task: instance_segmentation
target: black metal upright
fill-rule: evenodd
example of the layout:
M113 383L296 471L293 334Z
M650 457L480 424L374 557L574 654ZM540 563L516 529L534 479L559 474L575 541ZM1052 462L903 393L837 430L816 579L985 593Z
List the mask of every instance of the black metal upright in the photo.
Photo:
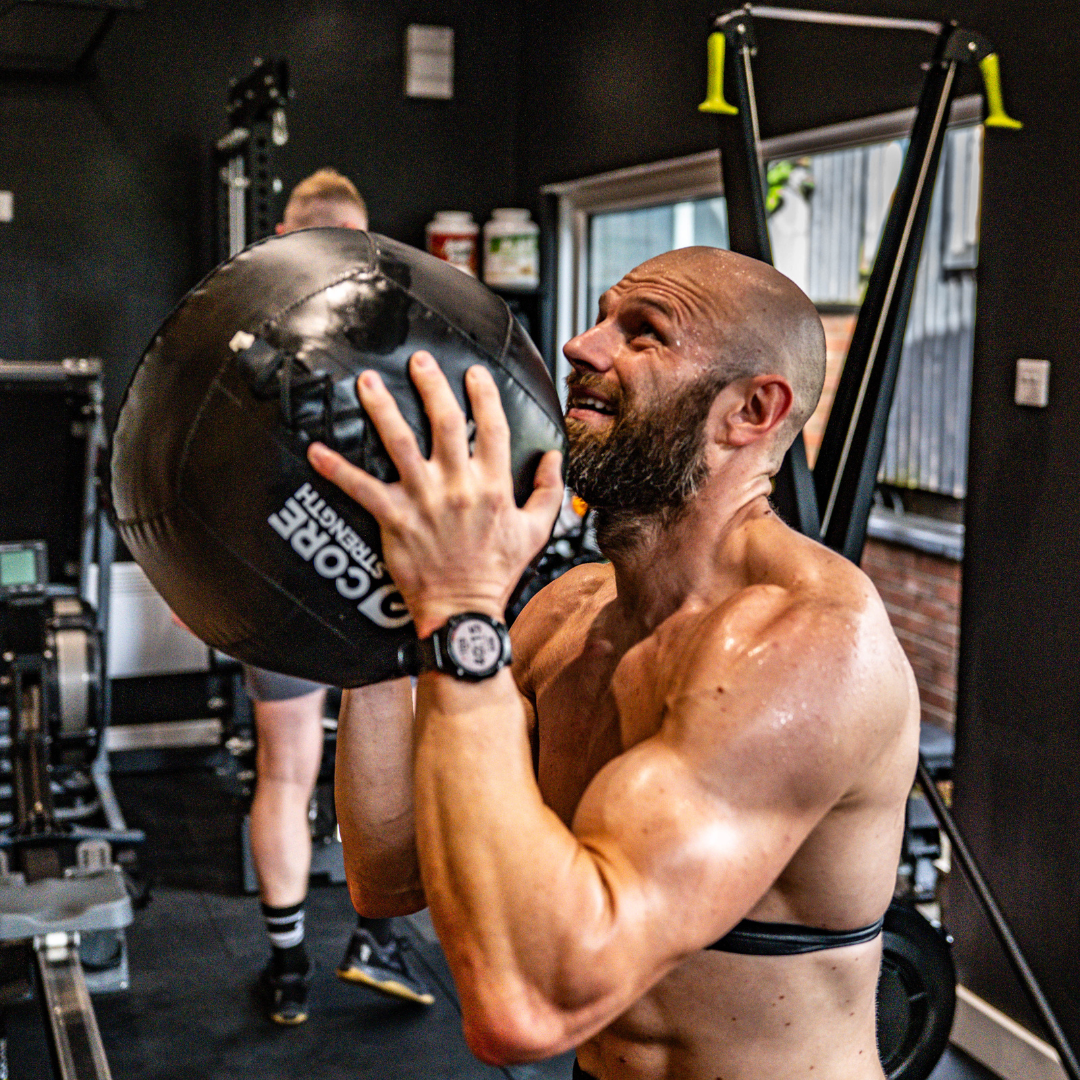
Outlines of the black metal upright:
M723 34L725 53L733 59L727 69L737 113L718 108L718 138L723 185L728 212L729 247L733 251L771 264L773 260L767 220L763 166L751 61L757 50L753 22L747 9L740 9L717 18L713 32ZM794 528L816 538L820 532L818 506L801 431L788 451L774 481L773 502L780 516Z
M821 537L824 543L858 564L862 552L903 345L906 325L937 172L955 90L958 62L972 57L966 46L975 35L948 25L940 33L927 73L909 144L858 319L815 466L814 478L821 515Z
M757 52L753 21L748 12L741 9L722 16L717 20L716 29L724 35L729 62L724 66L738 112L718 115L718 138L721 168L728 209L729 246L731 250L771 264L773 260L767 220L760 140L751 59Z
M230 81L227 110L231 130L216 143L220 181L218 207L218 262L231 257L248 245L271 234L283 208L284 198L281 180L276 174L276 151L288 142L286 106L291 94L287 62L280 57L264 61L256 60L252 71L242 79Z

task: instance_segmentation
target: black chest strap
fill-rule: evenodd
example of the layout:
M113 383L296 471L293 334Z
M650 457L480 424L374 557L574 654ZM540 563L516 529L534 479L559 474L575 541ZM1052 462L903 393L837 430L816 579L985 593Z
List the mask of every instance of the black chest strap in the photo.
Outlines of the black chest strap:
M794 955L864 943L874 940L882 932L883 918L869 925L849 931L835 931L813 928L795 924L763 922L744 919L726 935L707 949L737 954L777 956Z

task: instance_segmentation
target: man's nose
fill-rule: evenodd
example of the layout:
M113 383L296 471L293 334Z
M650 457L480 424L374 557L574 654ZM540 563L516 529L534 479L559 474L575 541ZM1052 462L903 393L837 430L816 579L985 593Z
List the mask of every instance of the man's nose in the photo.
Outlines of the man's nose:
M613 326L606 320L597 324L571 339L563 348L564 355L575 368L603 372L612 367L616 334Z

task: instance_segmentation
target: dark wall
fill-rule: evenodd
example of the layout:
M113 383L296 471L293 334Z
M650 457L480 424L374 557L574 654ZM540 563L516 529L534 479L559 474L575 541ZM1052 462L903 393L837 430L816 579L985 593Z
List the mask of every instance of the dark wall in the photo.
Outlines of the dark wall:
M1074 54L1080 35L1080 6L1023 0L968 0L947 5L861 1L820 7L919 18L953 17L990 35L999 47L1009 109L1026 123L1023 132L987 132L964 578L955 805L957 816L1044 986L1074 1038L1080 1040L1080 666L1075 659L1080 628L1080 424L1080 272L1080 204L1073 194L1080 167L1080 70ZM534 200L537 185L700 151L714 146L712 122L695 111L705 85L704 32L712 3L696 0L659 5L647 0L595 0L591 5L528 1L523 12L526 67L518 179L518 198ZM915 104L929 38L759 23L760 51L754 63L764 136ZM1030 1025L1033 1021L996 942L956 872L947 907L964 981L976 992ZM1051 407L1033 411L1012 404L1014 370L1018 356L1052 359Z
M1080 612L1080 507L1075 492L1080 469L1080 279L1077 240L1080 235L1080 204L1069 193L1080 168L1080 78L1075 47L1080 35L1080 7L1014 0L979 6L979 25L1001 42L1011 107L1026 126L1020 134L988 133L985 147L982 232L969 473L957 756L957 814L1026 950L1075 1043L1080 1037L1080 668L1076 660ZM1022 1009L1011 978L1003 977L995 949L964 947L972 987L1017 1015ZM1050 404L1044 411L1014 405L1015 360L1021 356L1052 361ZM955 921L966 928L982 925L965 891L953 890Z
M597 0L587 6L560 0L534 0L525 4L523 26L525 63L519 165L519 197L530 201L539 185L716 148L715 119L696 110L706 91L705 41L710 13L725 7L709 0L659 4L643 0ZM921 78L918 62L926 58L928 37L907 33L892 37L871 31L849 30L840 39L832 28L759 22L755 79L759 88L762 134L768 136L910 106L916 102ZM926 18L925 4L889 4L890 14ZM825 4L830 10L864 11L868 5L852 2Z
M321 165L331 163L353 178L369 203L372 229L422 245L424 224L436 209L462 208L485 219L493 207L511 202L520 58L520 21L517 3L428 0L396 4L386 0L261 0L238 6L203 0L149 0L144 12L121 15L97 57L97 78L70 85L11 78L0 82L0 188L15 192L15 222L0 227L0 357L38 359L93 353L107 360L109 405L113 405L149 335L176 299L214 264L215 168L209 148L224 131L227 79L249 71L253 58L283 55L289 60L295 97L289 108L290 141L278 158L286 188ZM405 26L414 21L455 27L455 98L450 102L409 99L403 95Z

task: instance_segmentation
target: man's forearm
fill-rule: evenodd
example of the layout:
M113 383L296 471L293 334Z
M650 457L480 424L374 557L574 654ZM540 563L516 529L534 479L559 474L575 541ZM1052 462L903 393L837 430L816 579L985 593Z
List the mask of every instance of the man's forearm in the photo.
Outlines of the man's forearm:
M542 800L535 780L524 711L509 670L480 684L467 684L436 673L421 676L418 692L416 785L418 845L432 916L456 980L473 1049L487 1059L525 1060L573 1044L590 1024L590 1015L603 1009L612 967L601 972L596 964L612 921L607 890L598 864Z
M409 679L401 679L344 691L339 722L336 756L335 797L351 896L360 913L374 917L409 913L425 906L416 852L413 801L413 700Z

